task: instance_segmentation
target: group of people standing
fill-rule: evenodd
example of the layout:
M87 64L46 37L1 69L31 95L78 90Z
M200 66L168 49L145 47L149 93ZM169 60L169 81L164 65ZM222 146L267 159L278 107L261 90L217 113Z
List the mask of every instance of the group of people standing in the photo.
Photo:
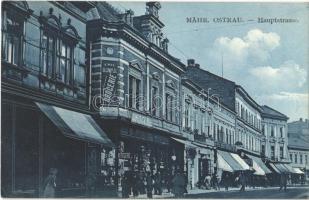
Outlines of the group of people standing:
M133 197L137 197L139 195L147 194L147 198L152 198L153 194L158 195L162 195L163 187L164 185L168 191L173 193L177 197L182 197L186 191L187 182L184 174L179 170L174 175L170 174L164 174L164 176L159 172L152 174L151 172L143 173L130 171L126 171L123 176L121 181L122 191L122 198L129 198L130 195L133 195Z

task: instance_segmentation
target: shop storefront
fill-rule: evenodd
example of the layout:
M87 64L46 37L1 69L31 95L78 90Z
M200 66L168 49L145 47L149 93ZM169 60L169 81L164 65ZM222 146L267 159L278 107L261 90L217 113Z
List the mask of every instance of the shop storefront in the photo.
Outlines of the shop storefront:
M111 151L113 147L112 143L89 115L45 104L31 102L26 100L22 103L3 100L2 105L2 172L7 172L2 174L2 195L9 197L40 197L43 189L42 185L51 168L55 168L58 170L57 179L56 197L63 197L84 196L89 183L89 177L94 177L93 179L97 180L100 173L101 163L100 153L104 150Z
M170 183L172 176L179 170L184 171L184 155L185 157L184 148L185 145L169 136L163 134L159 131L143 128L136 126L130 126L123 124L119 130L118 147L118 175L119 173L118 185L120 186L121 181L125 174L125 173L139 176L139 178L145 178L147 174L155 175L159 173L162 179L163 187L168 187L167 184Z

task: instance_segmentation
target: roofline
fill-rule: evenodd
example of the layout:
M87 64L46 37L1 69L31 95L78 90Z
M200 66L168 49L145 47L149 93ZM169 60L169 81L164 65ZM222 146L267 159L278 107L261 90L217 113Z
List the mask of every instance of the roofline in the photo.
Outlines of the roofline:
M261 108L259 104L253 99L241 85L236 84L236 89L240 89L241 94L240 92L239 94L246 99L249 99L247 100L252 101L248 103L250 104L260 112L261 112Z
M199 92L195 89L197 89L203 90L203 88L201 87L196 83L190 79L186 77L182 77L181 79L181 83L184 84L185 84L196 90L196 92ZM226 110L230 112L235 114L236 112L228 108L224 103L219 101L221 106L222 107ZM216 104L218 102L214 99L213 98L213 97L208 98L211 100L209 101L213 101L211 102ZM206 98L207 96L207 94L203 93L200 93L205 95ZM190 84L192 85L189 85Z
M278 119L282 119L287 121L289 118L290 117L288 117L284 114L266 105L263 105L261 110L262 110L261 115L262 117L271 118ZM263 107L267 107L267 108L280 114L284 116L273 115L268 113L263 112Z

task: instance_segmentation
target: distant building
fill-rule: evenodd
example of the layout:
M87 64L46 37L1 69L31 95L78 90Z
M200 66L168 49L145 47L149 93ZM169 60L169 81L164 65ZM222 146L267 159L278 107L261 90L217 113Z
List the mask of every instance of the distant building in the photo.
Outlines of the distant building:
M289 161L287 148L288 144L288 140L287 136L288 130L287 123L288 117L285 115L268 106L264 105L265 106L261 106L262 110L261 117L262 115L262 133L264 137L262 144L261 151L263 155L266 158L272 161L278 161L287 162Z
M302 118L298 121L296 121L288 123L288 143L289 159L291 163L292 166L301 170L301 171L305 173L305 180L308 181L309 179L309 138L308 140L309 134L308 136L309 124L308 119L303 120Z

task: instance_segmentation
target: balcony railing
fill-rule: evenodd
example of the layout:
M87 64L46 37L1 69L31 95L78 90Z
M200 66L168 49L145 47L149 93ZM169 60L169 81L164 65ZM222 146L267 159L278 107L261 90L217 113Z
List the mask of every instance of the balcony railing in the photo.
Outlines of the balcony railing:
M200 142L205 143L206 141L206 136L205 135L201 135L196 133L194 135L194 140Z
M231 151L236 151L236 146L234 145L225 143L220 141L216 141L215 144L216 147L219 148Z

